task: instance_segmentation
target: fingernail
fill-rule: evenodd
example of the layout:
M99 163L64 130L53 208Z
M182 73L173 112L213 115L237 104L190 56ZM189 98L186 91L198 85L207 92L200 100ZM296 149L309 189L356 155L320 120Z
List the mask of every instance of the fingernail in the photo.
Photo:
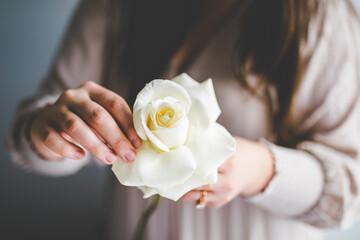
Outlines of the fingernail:
M136 156L135 152L132 150L128 150L126 154L125 155L126 160L130 162L134 160L135 160Z
M141 139L137 137L135 139L134 137L131 141L132 145L136 148L140 147L142 142L141 143Z
M107 161L111 164L115 162L117 158L115 154L111 151L107 153L105 157Z
M82 159L83 157L83 152L79 150L77 150L74 154L75 158L78 159Z

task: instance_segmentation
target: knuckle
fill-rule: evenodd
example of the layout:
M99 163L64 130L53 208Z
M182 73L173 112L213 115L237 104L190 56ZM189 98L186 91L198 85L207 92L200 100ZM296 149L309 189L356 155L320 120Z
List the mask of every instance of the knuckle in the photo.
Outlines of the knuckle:
M70 118L66 120L64 124L65 128L65 129L68 133L73 134L80 128L81 124L80 120L74 119L75 118Z
M74 93L75 94L73 89L67 89L69 90L65 90L60 97L60 102L61 100L72 99L74 97Z
M95 87L97 85L93 82L91 81L87 81L80 86L88 89L91 89Z
M66 122L68 120L68 116L66 110L62 107L61 107L57 110L59 110L59 115L58 120L61 122Z
M121 110L124 106L124 100L120 97L116 98L114 98L109 101L109 106L111 110L116 111Z
M90 115L90 121L93 123L97 125L99 125L103 124L105 120L106 120L108 116L106 112L107 111L101 110L97 110L93 111Z
M45 130L42 136L42 140L46 146L49 146L54 144L55 133L51 130Z

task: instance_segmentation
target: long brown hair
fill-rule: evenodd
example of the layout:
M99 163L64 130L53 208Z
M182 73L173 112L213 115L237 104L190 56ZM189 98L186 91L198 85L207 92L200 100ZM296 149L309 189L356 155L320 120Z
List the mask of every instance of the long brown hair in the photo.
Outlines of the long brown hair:
M302 74L303 59L301 58L300 49L302 42L306 40L309 23L312 16L316 15L319 0L239 0L239 7L242 11L238 40L235 47L234 64L234 73L241 84L249 91L256 94L256 89L252 89L248 83L246 76L250 73L257 75L266 83L275 87L277 91L279 111L273 111L274 129L280 143L289 143L292 134L288 132L286 120L291 107L291 102ZM135 94L143 87L144 83L159 76L167 66L170 59L183 42L190 27L196 18L198 12L202 10L201 1L185 0L179 1L157 0L126 0L120 1L114 0L110 12L121 7L121 17L114 21L110 22L110 26L117 27L122 26L123 30L118 38L110 39L108 46L120 45L125 47L116 50L112 47L108 52L119 56L119 51L121 51L120 69L127 72L131 77L132 81L130 103L134 100ZM119 16L118 12L113 16Z
M275 0L271 1L263 0L248 0L247 5L241 20L241 31L237 45L237 52L234 63L234 71L241 84L252 93L256 94L256 89L252 89L246 80L246 75L249 73L255 74L268 84L276 88L278 103L278 111L273 109L272 114L273 124L273 128L276 133L278 143L282 145L293 145L295 140L294 136L290 131L290 121L291 102L303 73L303 69L306 59L303 59L300 51L301 45L307 40L308 29L311 18L316 15L319 7L319 1L315 0ZM321 32L315 34L321 35Z

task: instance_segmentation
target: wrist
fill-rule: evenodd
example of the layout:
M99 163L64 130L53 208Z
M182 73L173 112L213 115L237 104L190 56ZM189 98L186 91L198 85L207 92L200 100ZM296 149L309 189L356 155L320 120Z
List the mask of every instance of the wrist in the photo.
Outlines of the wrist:
M254 166L254 170L253 172L251 181L243 188L240 195L244 197L249 197L255 195L264 191L267 187L275 174L275 161L272 153L270 149L264 144L260 142L253 142L254 146L254 151L255 157L249 161L253 161Z

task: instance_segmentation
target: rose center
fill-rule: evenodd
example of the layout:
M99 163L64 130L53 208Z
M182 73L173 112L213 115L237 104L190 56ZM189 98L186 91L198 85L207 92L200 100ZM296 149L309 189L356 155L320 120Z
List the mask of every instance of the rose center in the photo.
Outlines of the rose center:
M159 111L157 111L156 116L156 121L159 126L163 127L167 127L171 126L172 123L176 120L174 117L175 113L174 109L168 107L164 107Z

